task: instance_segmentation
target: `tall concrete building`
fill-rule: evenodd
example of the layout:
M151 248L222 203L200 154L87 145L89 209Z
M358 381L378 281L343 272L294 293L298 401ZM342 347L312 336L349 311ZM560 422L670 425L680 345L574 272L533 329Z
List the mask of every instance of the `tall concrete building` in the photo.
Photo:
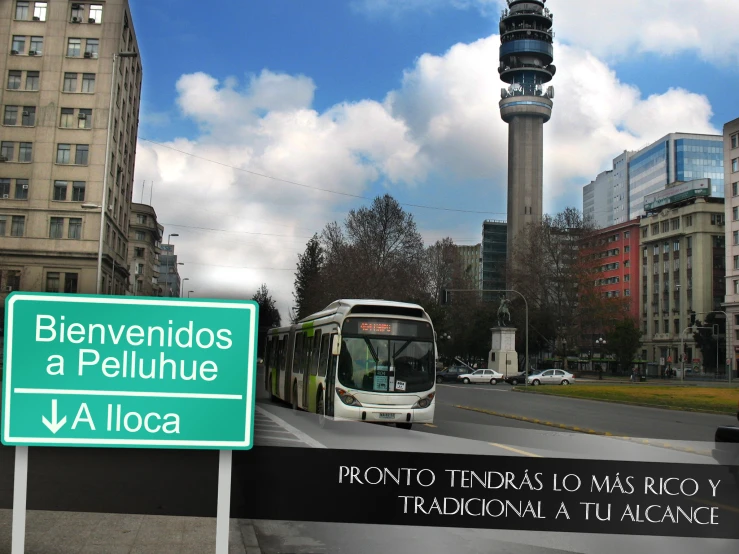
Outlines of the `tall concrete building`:
M733 352L726 355L732 360L732 367L735 372L739 367L739 118L724 124L723 134L725 187L725 218L728 223L726 227L726 296L723 310L728 314L727 328L731 341Z
M607 170L598 175L596 179L583 188L583 216L586 222L594 224L598 228L604 229L614 225L613 211L614 191L614 184L613 171Z
M6 0L0 3L0 102L2 117L0 142L0 304L11 290L75 293L96 293L99 244L102 237L101 293L129 294L128 230L135 159L142 72L135 33L127 0L76 3L63 1Z
M509 125L508 158L508 207L507 211L508 243L507 250L511 253L514 239L528 224L541 221L543 212L543 124L551 118L554 93L553 87L543 88L554 76L556 69L553 63L553 45L552 14L545 6L546 0L507 0L508 8L503 11L500 26L501 43L499 72L501 80L509 84L508 88L501 91L500 111L502 119Z
M159 269L163 228L158 224L156 212L152 206L133 202L131 206L131 217L129 227L129 264L130 272L133 277L133 294L137 296L163 296L164 287L159 284L160 275Z
M470 246L456 246L460 257L464 274L471 284L474 289L480 289L481 285L481 271L482 245L480 243Z
M662 359L676 367L682 345L689 361L713 367L716 360L703 360L690 332L683 333L691 323L691 313L703 322L707 313L721 308L725 291L724 279L725 269L724 199L709 196L710 180L703 179L669 187L645 198L644 208L647 214L640 222L642 268L640 280L641 293L643 344L642 358L658 364Z
M162 244L160 248L161 253L159 259L159 278L158 282L162 289L162 295L166 297L178 297L182 296L181 285L182 282L179 273L179 265L185 265L178 262L178 256L174 253L176 245L170 244Z

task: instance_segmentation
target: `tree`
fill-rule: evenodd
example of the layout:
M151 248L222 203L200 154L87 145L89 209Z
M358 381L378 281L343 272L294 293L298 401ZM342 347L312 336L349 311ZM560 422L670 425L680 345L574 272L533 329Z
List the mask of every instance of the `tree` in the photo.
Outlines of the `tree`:
M641 341L642 333L636 321L632 317L627 317L616 322L612 329L606 335L606 346L608 351L615 356L619 367L622 372L629 372L632 363L641 345Z
M281 326L281 317L273 299L265 283L264 282L251 299L259 304L258 341L258 355L263 356L266 339L266 334L270 328Z
M720 336L725 334L725 319L717 317L714 313L708 314L704 323L696 318L695 325L696 329L694 334L694 338L696 345L701 352L703 357L703 365L707 368L716 368L717 373L722 364L721 360L726 360L726 354L725 341L720 341ZM714 333L714 326L718 327L718 333Z
M295 290L293 294L296 306L293 323L321 309L324 305L321 300L319 287L321 270L324 263L324 250L320 243L318 235L314 234L306 246L305 253L299 254L295 282Z

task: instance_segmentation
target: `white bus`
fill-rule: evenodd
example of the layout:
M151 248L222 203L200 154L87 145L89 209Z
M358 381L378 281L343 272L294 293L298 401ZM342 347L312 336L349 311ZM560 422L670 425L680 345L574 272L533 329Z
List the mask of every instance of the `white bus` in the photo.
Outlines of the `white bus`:
M304 410L334 419L396 424L399 428L410 429L413 423L432 423L435 409L436 341L431 319L421 305L375 300L337 300L321 311L305 318L293 325L268 330L265 354L265 387L272 397L292 404L293 408Z

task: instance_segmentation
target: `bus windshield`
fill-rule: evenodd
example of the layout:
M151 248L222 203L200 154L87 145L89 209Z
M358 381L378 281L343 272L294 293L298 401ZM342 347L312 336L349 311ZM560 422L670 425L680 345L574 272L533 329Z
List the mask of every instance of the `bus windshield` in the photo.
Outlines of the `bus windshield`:
M339 360L338 379L343 386L361 391L383 393L409 393L426 391L433 387L435 378L435 359L433 342L429 340L402 339L395 337L377 337L371 336L349 337L344 336Z

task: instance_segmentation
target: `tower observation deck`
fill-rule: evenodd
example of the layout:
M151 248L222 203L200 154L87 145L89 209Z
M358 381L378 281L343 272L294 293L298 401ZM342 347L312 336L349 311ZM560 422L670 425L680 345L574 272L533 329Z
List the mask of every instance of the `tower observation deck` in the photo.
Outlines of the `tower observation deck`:
M515 237L530 223L541 221L543 212L543 124L551 118L554 94L554 89L550 86L544 90L544 86L551 81L556 71L553 61L553 15L545 5L546 0L507 0L508 8L503 11L500 22L500 33L501 39L499 72L501 80L510 85L501 91L500 111L502 119L509 125L508 164L508 249L508 256L512 254Z

